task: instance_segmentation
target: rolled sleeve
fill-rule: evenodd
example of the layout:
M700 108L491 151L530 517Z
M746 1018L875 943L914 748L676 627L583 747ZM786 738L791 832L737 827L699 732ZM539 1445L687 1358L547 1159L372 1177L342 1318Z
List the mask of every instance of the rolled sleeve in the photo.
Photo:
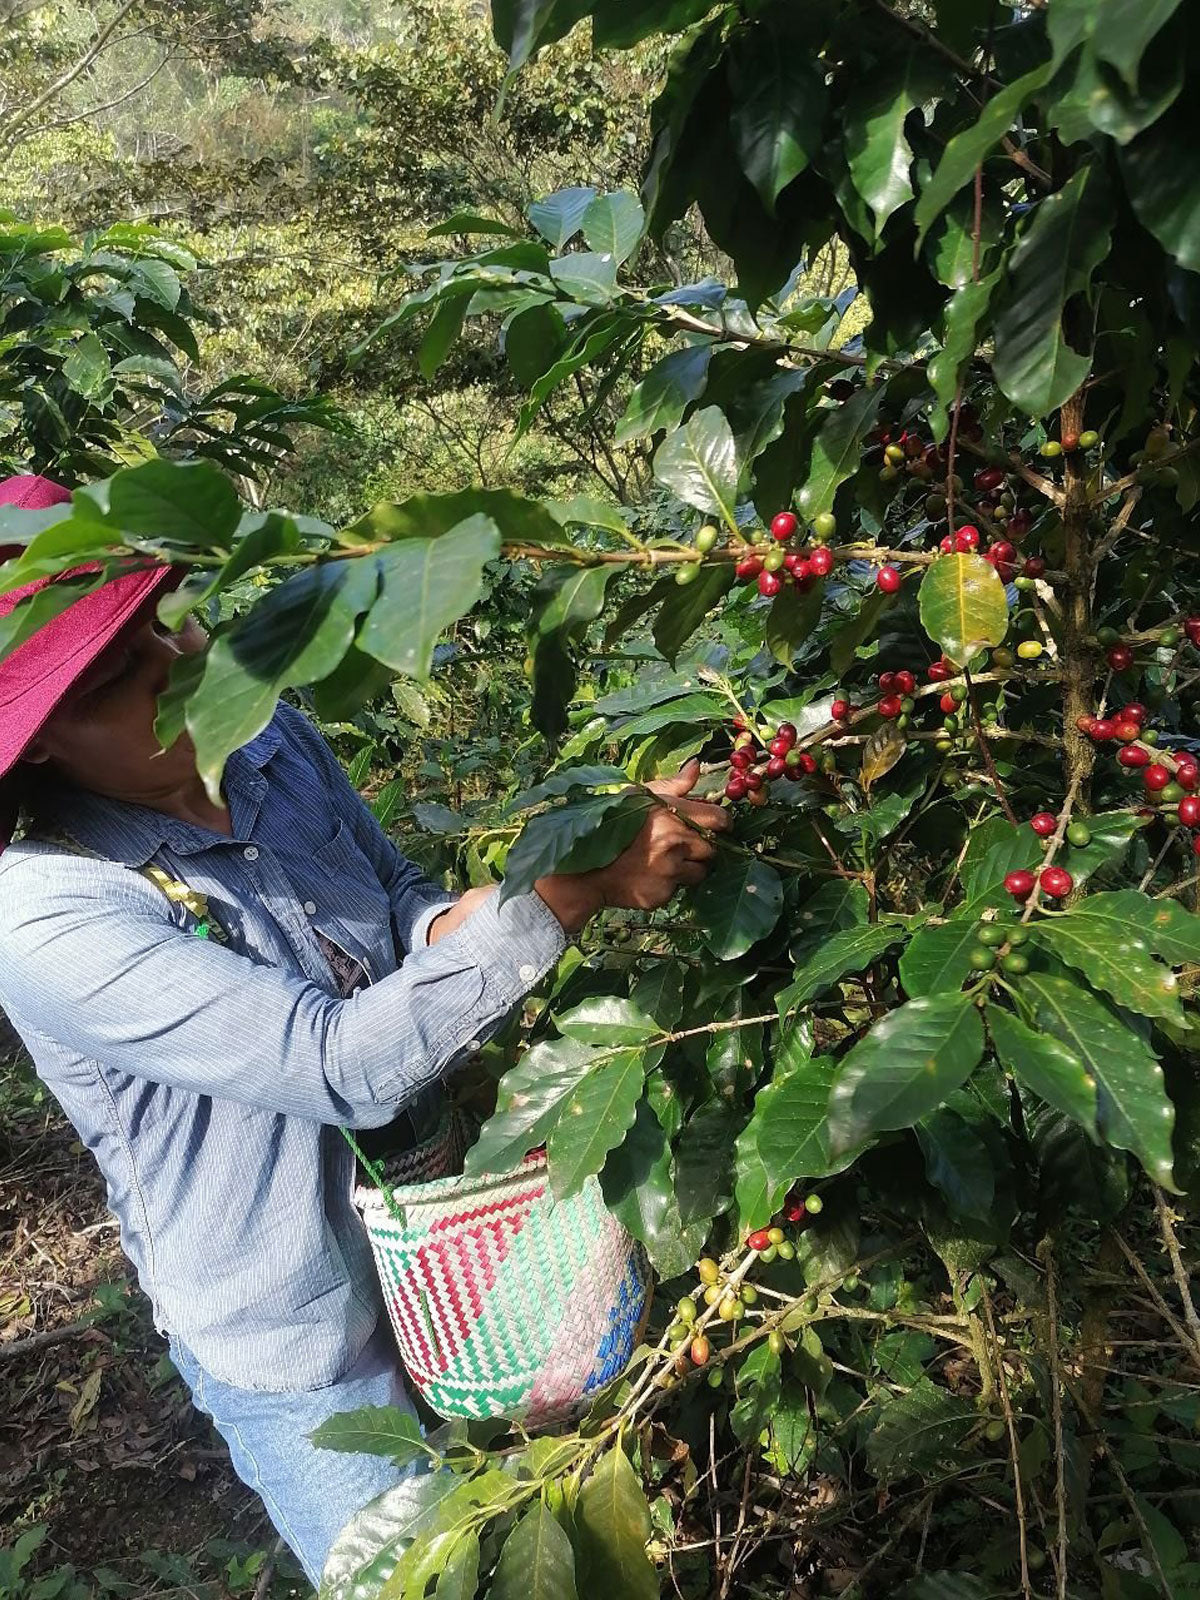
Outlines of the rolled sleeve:
M411 949L416 952L429 946L429 936L432 925L440 916L452 909L458 902L458 897L447 897L428 904L425 909L416 915L411 924Z

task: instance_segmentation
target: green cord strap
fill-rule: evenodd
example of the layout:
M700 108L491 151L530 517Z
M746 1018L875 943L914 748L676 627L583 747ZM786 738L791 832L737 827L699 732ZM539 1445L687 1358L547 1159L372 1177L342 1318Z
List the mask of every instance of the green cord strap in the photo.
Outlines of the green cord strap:
M403 1226L407 1226L407 1219L402 1209L395 1203L382 1168L372 1161L361 1148L349 1130L343 1127L339 1130L360 1164L366 1172L381 1195L387 1208L393 1219Z

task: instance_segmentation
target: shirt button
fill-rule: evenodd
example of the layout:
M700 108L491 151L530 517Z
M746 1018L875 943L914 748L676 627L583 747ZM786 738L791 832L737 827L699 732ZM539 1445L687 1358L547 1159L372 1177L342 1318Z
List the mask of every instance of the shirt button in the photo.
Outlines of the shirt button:
M311 901L304 902L303 908L306 915L313 918L317 913L317 904Z
M243 850L244 859L252 862L258 859L259 851L257 847L250 845Z
M518 972L518 976L523 982L530 983L534 981L537 975L536 967L526 964L519 967Z
M467 1042L466 1049L470 1052L478 1052L481 1048L481 1041L478 1039L472 1039Z

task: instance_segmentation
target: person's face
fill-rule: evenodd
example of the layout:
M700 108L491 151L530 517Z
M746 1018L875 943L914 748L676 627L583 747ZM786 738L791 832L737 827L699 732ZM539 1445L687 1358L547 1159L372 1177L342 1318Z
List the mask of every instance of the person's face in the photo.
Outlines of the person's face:
M206 636L199 624L190 619L179 632L172 632L156 621L150 621L116 639L58 707L25 756L26 761L51 763L56 771L78 786L114 798L142 801L195 782L195 750L186 734L164 752L154 735L157 697L167 684L172 664L181 656L203 650Z

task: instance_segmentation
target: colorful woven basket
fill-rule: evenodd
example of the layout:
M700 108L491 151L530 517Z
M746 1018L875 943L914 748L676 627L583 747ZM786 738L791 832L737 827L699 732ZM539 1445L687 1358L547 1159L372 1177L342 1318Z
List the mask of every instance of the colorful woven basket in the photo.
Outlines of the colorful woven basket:
M361 1187L355 1197L368 1232L394 1332L410 1378L430 1407L444 1417L512 1417L529 1430L566 1420L586 1404L590 1394L623 1371L640 1339L649 1300L649 1271L642 1251L605 1206L598 1181L591 1177L576 1196L556 1201L550 1191L545 1155L533 1155L513 1174L472 1178L453 1176L391 1188Z

